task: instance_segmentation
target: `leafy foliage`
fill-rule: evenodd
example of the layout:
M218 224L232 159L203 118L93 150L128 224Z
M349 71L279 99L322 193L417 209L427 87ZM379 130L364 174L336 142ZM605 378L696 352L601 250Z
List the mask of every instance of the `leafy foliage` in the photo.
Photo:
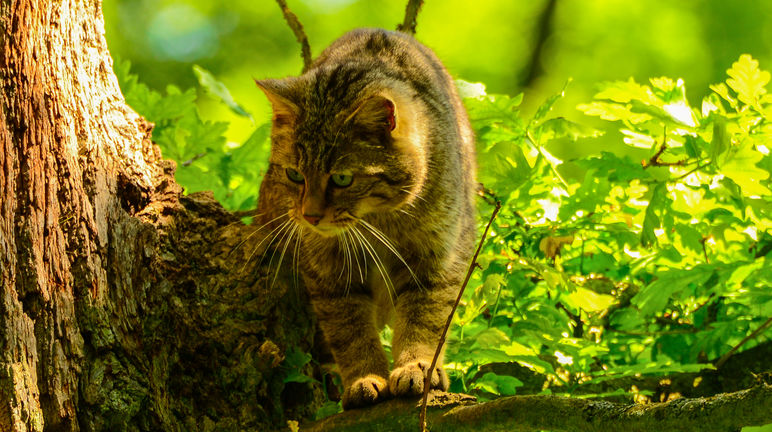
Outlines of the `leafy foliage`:
M256 128L244 143L226 142L227 123L202 120L196 106L196 91L192 89L182 91L174 86L167 86L165 94L151 90L129 72L130 66L128 62L117 62L115 69L122 91L129 105L155 125L153 131L153 140L161 149L164 156L177 162L176 180L189 192L211 190L216 198L226 207L235 210L247 210L255 207L257 194L261 177L267 167L267 158L270 146L269 140L270 124L265 124ZM219 99L238 115L251 118L250 114L234 101L229 91L207 71L195 65L194 71L202 87L211 95Z
M488 200L501 200L503 207L479 261L483 270L477 273L454 325L447 356L457 390L481 389L489 395L510 394L516 386L493 385L505 377L479 372L486 363L514 361L548 377L550 392L572 393L582 385L634 374L664 375L677 371L694 371L711 366L705 361L720 357L772 315L772 295L769 290L772 268L767 256L772 248L769 175L772 161L766 146L771 137L772 98L765 92L769 77L750 56L744 55L729 69L727 83L715 85L698 110L690 106L683 81L660 77L642 85L632 81L603 83L593 102L578 106L583 112L617 124L627 145L649 149L650 159L638 162L603 151L571 162L586 170L584 178L573 182L560 177L560 161L543 148L548 140L563 137L574 140L599 133L558 118L544 120L558 96L548 99L530 120L523 119L516 110L521 98L487 94L465 100L478 137L480 174Z
M492 209L483 202L504 204L478 261L482 270L474 274L452 326L445 362L452 379L451 389L489 396L514 394L523 383L515 376L490 371L485 365L514 362L546 377L545 392L572 394L585 385L636 374L662 375L711 367L706 361L720 357L772 315L772 258L772 195L770 181L772 162L767 145L772 139L772 97L766 90L770 77L751 56L743 55L728 71L727 82L713 85L698 109L690 105L683 80L662 77L641 85L632 80L601 84L594 101L577 107L584 113L611 122L608 128L618 128L626 145L649 150L649 158L639 162L604 151L567 162L554 157L544 146L554 140L571 140L580 145L603 132L549 114L566 90L546 100L529 120L519 113L523 96L489 95L481 84L458 83L478 139L479 179L484 186L479 207L484 220ZM138 83L125 62L115 68L128 103L156 125L152 135L166 156L178 162L177 180L189 191L210 189L226 207L236 210L254 207L259 182L268 154L269 125L262 124L245 143L227 143L223 137L227 124L202 121L195 107L196 93L169 86L163 96ZM204 69L195 69L201 85L240 116L249 115L222 84ZM311 358L293 351L286 380L307 383L300 370ZM571 164L584 170L583 179L563 178L562 166ZM340 408L330 401L318 415L327 415ZM630 389L619 389L613 394L629 394Z

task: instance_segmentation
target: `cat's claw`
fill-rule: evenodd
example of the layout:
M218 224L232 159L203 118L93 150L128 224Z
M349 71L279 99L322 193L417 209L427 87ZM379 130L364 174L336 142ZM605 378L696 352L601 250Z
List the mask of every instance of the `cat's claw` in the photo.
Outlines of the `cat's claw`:
M425 372L430 366L430 362L418 360L408 363L400 367L395 368L390 375L389 380L389 386L392 393L396 396L402 396L419 395L423 393ZM432 374L430 388L434 388L443 390L447 390L449 386L449 381L447 375L441 367L435 367Z
M382 376L371 374L357 380L345 390L342 399L342 403L343 409L350 409L374 404L381 401L389 396L389 391L387 382Z

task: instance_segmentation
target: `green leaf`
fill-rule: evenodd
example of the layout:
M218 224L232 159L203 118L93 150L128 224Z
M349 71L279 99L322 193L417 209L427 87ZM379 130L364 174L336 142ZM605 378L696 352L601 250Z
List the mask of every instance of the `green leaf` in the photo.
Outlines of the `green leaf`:
M563 297L567 304L575 308L579 308L587 312L595 312L607 309L609 307L617 301L614 296L603 294L599 294L591 290L581 287L577 287L576 290Z
M619 130L624 136L623 140L625 144L629 145L633 147L647 149L653 149L656 145L656 139L647 133L642 133L626 129Z
M642 314L649 315L664 309L672 296L688 288L700 285L705 282L713 275L715 271L714 267L706 265L701 265L688 270L671 270L660 274L657 280L643 288L641 291L632 298L631 302L640 308Z
M456 87L460 97L463 99L468 98L480 98L487 95L485 85L482 83L474 83L470 82L460 79L455 80Z
M769 172L758 167L757 163L763 159L764 155L760 152L753 149L750 141L746 141L735 154L727 157L720 170L722 174L731 179L739 186L741 187L743 195L747 196L760 195L768 195L772 194L768 188L763 183L769 176Z
M292 371L287 374L283 380L283 383L288 383L292 382L299 383L314 383L318 382L318 381L306 375L305 375L298 371Z
M304 352L297 348L291 347L285 354L285 358L281 365L284 367L294 369L300 369L311 361L312 357L310 354Z
M747 54L742 54L737 62L733 63L732 68L726 71L730 77L726 82L738 95L739 100L748 105L758 105L760 98L767 92L765 87L770 82L770 73L759 69L759 62Z
M721 156L729 149L731 144L729 135L727 129L727 120L722 116L717 116L714 121L713 126L713 137L711 141L710 154L712 162L717 164Z
M655 233L655 229L660 228L662 224L661 220L658 215L673 201L667 195L667 186L661 183L656 186L652 192L652 196L648 206L647 206L641 234L643 245L650 245L656 243L657 237Z
M313 419L316 421L342 412L342 407L340 402L330 401L326 401L314 414Z
M733 271L731 275L727 281L727 285L731 287L731 286L735 285L740 286L749 276L763 267L766 259L762 258L751 263L739 266Z
M633 308L627 308L625 309L619 309L613 312L609 321L612 328L622 330L633 330L640 327L646 322L639 311Z
M198 65L194 65L193 70L199 83L207 92L209 94L219 99L235 113L242 116L252 119L251 115L240 105L236 103L230 92L224 84L216 79L210 72Z
M473 388L478 388L493 394L507 396L516 394L516 388L523 386L523 382L514 377L506 375L501 375L491 372L487 372L473 383Z
M488 95L479 99L469 98L464 100L470 118L475 126L481 125L502 124L510 125L521 122L517 116L519 111L519 107L523 99L522 93L514 97L504 95Z
M505 345L509 345L510 341L509 337L504 332L497 328L493 327L484 330L476 335L472 348L473 349L477 348L484 349L498 349Z
M602 131L567 120L561 117L548 119L536 128L535 133L540 139L543 142L555 139L566 137L574 141L581 138L598 137L604 135Z
M265 123L256 129L243 144L231 150L232 162L235 167L245 169L254 172L256 167L267 165L270 149L270 139L271 123Z
M565 96L565 91L572 79L569 79L564 85L562 90L558 93L547 98L547 100L538 107L531 121L531 124L535 124L546 116L552 108L557 101Z
M578 165L588 170L594 170L597 175L607 177L610 182L619 182L627 184L632 180L650 178L650 174L646 171L640 163L631 160L629 156L620 157L610 152L602 151L600 156L593 156L577 161Z
M634 125L643 123L652 119L648 114L632 112L628 107L615 103L594 101L588 104L581 104L576 107L586 115L593 116L597 116L604 120L611 121L624 121Z
M506 285L506 280L504 276L500 274L494 273L486 276L485 281L481 287L482 296L488 304L494 304L499 294L499 292L502 286Z
M604 83L601 91L595 95L595 99L607 99L619 103L628 103L633 100L637 100L645 104L659 106L663 102L657 98L649 87L636 83L632 77L627 81L619 81Z
M738 105L737 101L729 92L729 88L723 83L712 85L708 87L715 92L715 94L719 96L725 100L729 103L731 107L737 109Z

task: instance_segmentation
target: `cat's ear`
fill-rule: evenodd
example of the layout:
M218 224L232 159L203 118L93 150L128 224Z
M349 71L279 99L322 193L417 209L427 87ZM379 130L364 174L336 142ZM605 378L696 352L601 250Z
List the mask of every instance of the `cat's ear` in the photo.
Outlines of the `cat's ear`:
M391 99L384 96L378 95L370 98L361 103L349 117L349 118L359 125L378 132L391 133L397 126L397 115L395 103Z
M291 124L296 120L300 110L296 103L292 102L292 88L286 80L266 79L268 80L255 80L258 87L264 92L271 103L273 111L273 119L274 125L279 126Z

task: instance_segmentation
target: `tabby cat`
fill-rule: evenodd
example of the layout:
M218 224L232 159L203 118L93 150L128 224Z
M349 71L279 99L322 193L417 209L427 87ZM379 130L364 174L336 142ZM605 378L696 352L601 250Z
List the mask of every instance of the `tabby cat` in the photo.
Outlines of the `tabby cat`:
M321 327L343 378L343 409L376 403L391 395L415 395L423 393L423 377L432 360L442 330L459 289L475 243L475 154L472 129L450 76L434 54L407 34L376 29L359 29L346 34L324 51L301 76L256 82L273 105L272 145L269 168L261 186L258 209L283 255L287 251L295 257ZM392 373L379 338L379 328L388 322L393 322L392 352L395 364ZM440 361L431 378L431 388L448 389L448 380Z

